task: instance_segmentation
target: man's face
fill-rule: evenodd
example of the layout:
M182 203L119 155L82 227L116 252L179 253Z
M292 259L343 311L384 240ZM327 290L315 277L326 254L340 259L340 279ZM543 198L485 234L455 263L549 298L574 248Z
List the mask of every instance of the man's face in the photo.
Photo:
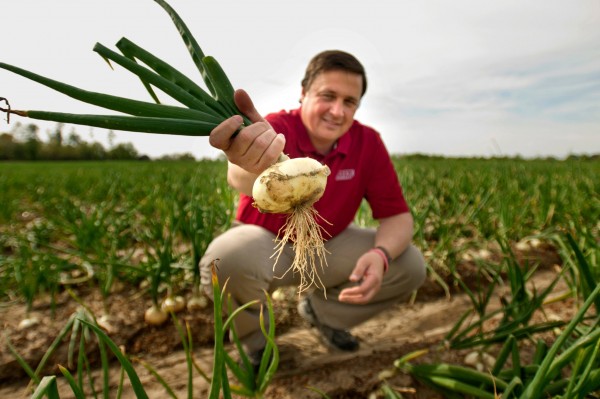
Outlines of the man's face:
M363 84L361 75L344 71L335 70L319 73L308 89L302 91L301 104L301 118L307 129L310 138L317 151L323 154L328 153L339 138L348 131L353 121L355 113L359 105Z

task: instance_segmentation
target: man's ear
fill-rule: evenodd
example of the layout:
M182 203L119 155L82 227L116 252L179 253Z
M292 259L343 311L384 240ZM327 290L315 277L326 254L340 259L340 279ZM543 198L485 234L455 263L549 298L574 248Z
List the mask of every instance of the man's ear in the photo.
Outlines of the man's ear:
M302 86L301 91L301 95L299 101L301 103L302 103L305 97L306 93L305 87Z

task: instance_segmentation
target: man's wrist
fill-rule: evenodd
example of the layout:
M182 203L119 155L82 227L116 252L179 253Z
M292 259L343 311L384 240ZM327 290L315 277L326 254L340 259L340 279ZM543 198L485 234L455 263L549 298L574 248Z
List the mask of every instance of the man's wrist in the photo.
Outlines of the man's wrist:
M383 260L384 262L384 274L388 270L391 259L389 255L389 253L385 248L380 246L376 246L370 250L370 252L374 252L379 254Z
M385 247L381 246L377 246L374 248L380 249L385 255L389 264L390 263L392 262L392 259L389 252Z

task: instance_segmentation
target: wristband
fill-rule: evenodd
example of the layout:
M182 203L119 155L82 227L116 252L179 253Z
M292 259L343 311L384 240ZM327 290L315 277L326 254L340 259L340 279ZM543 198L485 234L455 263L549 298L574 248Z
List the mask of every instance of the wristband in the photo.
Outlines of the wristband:
M381 246L377 246L376 248L380 249L385 255L387 259L388 263L388 264L392 262L392 258L386 248L385 248Z
M387 272L387 271L389 267L390 257L389 257L387 252L384 248L380 247L377 247L370 249L369 252L374 252L379 254L382 258L384 262L384 273Z

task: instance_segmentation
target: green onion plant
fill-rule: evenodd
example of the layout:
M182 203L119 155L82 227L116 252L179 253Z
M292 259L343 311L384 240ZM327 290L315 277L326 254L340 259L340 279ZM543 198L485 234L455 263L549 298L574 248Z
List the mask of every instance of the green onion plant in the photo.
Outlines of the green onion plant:
M544 300L557 280L540 293L526 291L525 283L529 277L516 270L509 271L512 302L504 302L500 311L478 312L486 316L471 324L463 325L468 316L463 316L446 337L448 347L455 349L479 347L489 350L492 344L501 344L493 367L483 372L464 366L445 363L415 363L416 359L428 351L420 351L411 353L395 361L393 373L399 371L410 374L418 381L439 391L446 397L503 398L515 398L522 399L547 397L560 398L584 398L600 389L600 313L591 311L600 296L600 285L589 270L590 266L572 237L568 236L565 240L570 243L578 261L578 274L588 279L589 286L594 288L584 292L582 305L578 309L576 315L568 322L554 323L546 322L531 324L532 311L542 309ZM523 364L520 343L524 338L535 342L535 351L529 363ZM562 327L559 337L549 346L544 339L534 339L537 333ZM483 322L498 314L503 316L498 326L491 333L483 332ZM394 398L391 388L384 380L382 384L387 398ZM513 264L512 269L519 267ZM506 253L512 252L505 248Z
M235 333L231 334L235 348L239 351L241 361L239 365L229 353L225 343L226 334L233 328L233 320L237 315L248 307L254 305L256 301L245 304L225 317L223 313L223 306L226 299L226 283L221 290L215 269L216 261L213 262L212 285L215 297L214 304L214 350L212 376L202 370L193 359L192 332L187 324L185 330L175 315L171 313L186 355L187 373L187 398L194 398L193 383L193 371L197 371L204 380L210 382L209 398L231 399L233 394L253 398L262 398L278 367L279 354L275 339L275 323L266 324L261 310L261 329L267 341L265 352L257 374L250 365L248 357ZM92 332L94 334L100 355L102 375L101 386L102 397L108 398L111 391L111 383L109 379L109 352L115 356L128 378L137 399L149 398L131 359L123 351L96 322L88 309L83 306L69 319L34 371L19 354L7 338L8 345L11 352L30 377L35 389L31 398L59 398L56 382L57 376L41 376L51 356L56 352L62 341L70 335L68 366L59 365L59 369L70 387L75 398L84 398L87 391L92 391L94 397L99 397L92 375L92 367L88 355ZM142 364L162 385L169 397L176 398L175 392L152 366L138 359L132 359ZM265 293L267 312L270 320L274 320L273 305L269 295ZM123 374L120 379L117 391L122 393L124 381ZM235 384L230 381L234 377L240 384ZM74 376L71 370L77 371Z
M182 19L165 0L155 0L170 16L182 38L196 67L199 71L209 92L202 88L166 62L153 55L126 38L121 39L116 45L122 55L98 43L92 49L110 64L115 63L126 69L138 77L147 89L155 102L148 102L89 91L39 75L30 71L5 63L0 63L1 68L51 88L80 101L118 112L120 114L92 115L32 110L23 111L11 109L8 99L6 108L0 108L3 112L29 118L84 125L108 129L163 134L206 136L222 121L233 115L240 114L233 100L234 89L229 79L215 58L205 54ZM181 105L176 106L161 104L152 87L158 88ZM146 65L139 64L138 60Z

